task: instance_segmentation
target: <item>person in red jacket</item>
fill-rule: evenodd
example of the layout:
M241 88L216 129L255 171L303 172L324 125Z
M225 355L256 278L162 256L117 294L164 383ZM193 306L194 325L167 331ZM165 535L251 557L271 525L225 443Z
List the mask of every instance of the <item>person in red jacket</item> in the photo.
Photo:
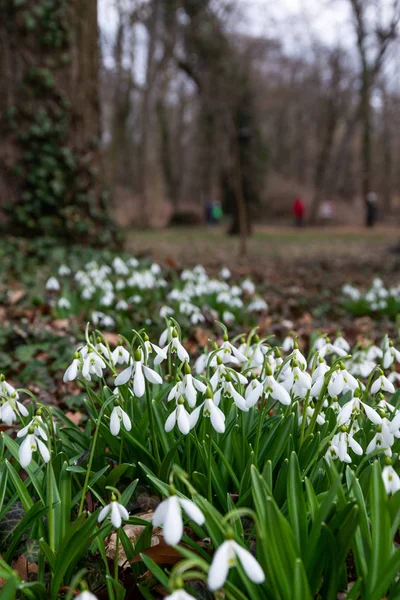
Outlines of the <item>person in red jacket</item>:
M294 200L292 209L295 219L295 224L299 227L304 226L305 207L303 199L300 197L296 197Z

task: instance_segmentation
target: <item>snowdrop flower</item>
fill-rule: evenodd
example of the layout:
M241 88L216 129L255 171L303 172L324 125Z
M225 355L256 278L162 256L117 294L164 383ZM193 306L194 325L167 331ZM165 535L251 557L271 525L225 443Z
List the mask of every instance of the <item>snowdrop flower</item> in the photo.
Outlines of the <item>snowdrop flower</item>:
M47 281L45 286L47 291L59 291L60 289L60 285L56 277L50 277Z
M334 342L333 346L339 348L343 350L347 353L350 351L350 345L346 339L344 338L339 334L335 339Z
M199 311L197 312L195 312L191 315L190 320L193 325L195 325L199 323L205 322L205 318L203 314Z
M386 391L391 393L395 393L395 389L393 385L390 380L386 377L385 376L381 370L379 377L378 375L378 377L373 383L371 387L371 394L375 394L382 390L382 391Z
M115 380L115 384L117 387L125 384L129 381L133 373L133 390L136 397L141 398L145 392L145 377L150 383L157 384L162 384L162 377L154 370L143 364L142 352L139 347L135 352L134 359L134 363L119 374Z
M305 412L306 423L309 424L314 414L315 410L314 406L312 405L308 405ZM325 422L325 417L323 413L319 413L317 416L316 421L319 425L323 425ZM303 420L303 413L299 418L299 424L301 424Z
M387 456L392 456L391 446L393 445L394 441L394 436L391 432L389 427L383 423L380 429L371 440L366 449L366 454L368 455L374 452L377 448L384 451Z
M77 376L81 366L80 356L79 352L75 352L73 361L72 362L67 369L64 374L63 378L63 382L66 383L75 380Z
M354 398L345 404L343 406L340 410L338 415L337 422L339 426L346 424L350 421L352 414L354 410L360 410L364 409L367 417L373 424L379 425L382 423L382 419L377 412L368 405L362 402L358 397L354 397Z
M108 315L104 315L102 318L102 326L104 326L106 328L110 328L115 326L115 321L112 317Z
M251 280L247 279L242 282L241 286L244 292L245 292L250 295L253 295L255 292L255 286L253 282Z
M337 441L338 455L340 462L351 462L351 458L349 461L348 446L358 455L362 455L363 453L362 447L360 445L353 437L350 432L344 431L337 434Z
M396 362L400 362L400 352L395 348L394 348L393 344L390 340L388 346L384 352L383 357L383 362L382 360L383 368L385 369L389 368L393 363L396 359Z
M328 385L328 393L331 398L339 396L341 393L350 389L354 390L358 388L358 383L356 379L344 368L344 364L341 367L333 372L330 378Z
M193 596L189 594L183 589L177 589L171 594L165 597L165 600L193 600Z
M46 463L50 461L50 454L47 447L40 438L40 437L47 442L47 435L43 428L43 423L40 417L34 417L31 422L17 433L17 437L20 438L25 437L19 448L19 461L22 468L26 468L30 463L32 459L32 453L38 450L43 459Z
M284 340L282 344L282 349L285 353L289 352L293 349L294 345L294 338L291 336L287 336Z
M16 393L18 398L18 395L14 387L8 383L5 379L4 375L0 375L0 397L2 396L7 397L5 398L12 397Z
M154 527L163 526L163 533L166 544L171 545L177 545L181 540L183 533L182 509L190 519L200 526L204 524L205 518L201 510L191 501L187 499L181 498L173 493L171 496L160 503L155 512L152 521Z
M304 398L309 390L311 389L312 381L311 376L306 372L301 369L296 361L293 361L293 367L289 367L284 373L284 379L282 385L288 392L292 392L292 394L296 397Z
M115 366L119 364L129 364L131 361L131 357L128 351L121 345L123 344L119 344L114 350L111 354L112 359L113 363Z
M249 579L255 583L260 584L264 582L265 578L264 572L255 557L247 550L232 539L227 539L216 551L211 564L208 574L208 586L211 591L215 591L222 588L227 578L229 569L237 564L238 560Z
M119 275L128 275L129 273L129 269L128 267L120 257L116 257L112 262L112 266L113 266L115 272Z
M184 405L184 399L182 396L177 400L177 404L175 409L169 416L166 421L164 428L167 433L171 431L177 423L179 431L184 435L187 435L191 429L190 422L190 416Z
M218 355L221 355L223 362L233 362L235 365L235 362L243 363L247 361L247 357L242 353L234 346L233 346L226 337L220 347ZM237 361L232 360L233 358Z
M389 381L394 384L396 383L396 384L400 382L400 373L395 372L397 371L392 371L388 376Z
M160 309L160 310L159 314L162 319L164 319L170 315L173 315L175 311L174 310L174 309L169 306L162 306ZM162 346L161 339L160 340L160 346Z
M111 502L103 508L100 512L98 519L98 524L105 520L109 513L111 512L110 518L111 522L115 529L121 528L122 520L129 520L129 514L125 507L118 502L114 493L111 498Z
M386 465L382 471L382 477L386 492L388 495L395 494L400 488L400 478L399 476L391 465Z
M244 398L234 387L232 383L230 373L228 373L226 377L225 381L223 381L221 387L215 392L214 397L215 401L219 406L220 399L222 394L226 397L231 398L239 409L245 412L247 412L249 409Z
M188 353L181 343L178 337L177 331L173 328L172 334L171 341L169 345L171 352L176 352L180 361L182 362L189 361L189 357ZM163 349L166 350L166 348Z
M82 592L77 596L76 595L75 600L98 600L97 596L96 596L89 591L87 590L86 590Z
M268 310L268 305L266 301L261 298L255 298L248 306L247 308L248 312L260 312Z
M83 361L82 372L82 376L88 381L90 381L93 374L97 375L100 379L103 375L103 371L106 367L106 363L104 361L99 355L95 353L93 349L89 349L89 350Z
M230 324L234 322L235 321L235 317L234 314L229 311L224 311L222 315L222 319L224 323Z
M112 435L116 436L120 433L121 420L127 432L131 430L131 421L129 417L125 411L118 405L114 407L112 412L110 416L110 431Z
M190 422L190 430L197 424L201 409L203 412L203 417L210 417L211 424L215 431L219 433L225 433L225 415L218 406L219 402L218 398L214 400L211 389L207 389L206 393L207 395L206 400L190 414L189 418Z
M11 426L18 418L19 414L26 417L29 413L25 406L20 402L18 400L18 394L14 392L10 397L5 403L0 406L0 421L3 421L6 425Z
M166 350L161 348L155 344L150 342L148 338L147 340L145 335L145 347L148 354L152 354L153 353L155 354L154 361L154 365L156 366L160 364L165 360L168 358L167 352Z
M192 376L190 367L187 362L185 365L184 370L185 374L183 380L183 385L184 393L188 401L189 406L193 408L196 404L197 396L197 391L204 393L207 389L205 384L196 379Z
M124 311L128 310L129 306L127 302L123 299L120 299L117 303L115 307L117 311L118 310Z
M58 300L57 304L58 308L68 310L71 308L71 304L69 300L67 298L63 297L62 297Z
M65 265L61 265L58 270L58 274L61 276L67 276L71 274L71 270L70 269L67 265L63 264Z
M219 274L219 276L223 279L228 279L231 277L231 273L229 269L227 267L223 267L225 268L222 268Z
M161 318L164 318L170 315L174 314L174 310L170 307L165 305L160 308L159 314Z

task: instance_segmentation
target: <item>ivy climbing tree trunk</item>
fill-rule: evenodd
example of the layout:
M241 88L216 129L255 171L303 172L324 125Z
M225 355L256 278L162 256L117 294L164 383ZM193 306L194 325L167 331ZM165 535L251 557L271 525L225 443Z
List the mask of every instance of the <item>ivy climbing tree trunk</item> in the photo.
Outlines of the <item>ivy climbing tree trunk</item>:
M100 117L98 87L99 63L97 14L97 0L0 0L0 78L5 84L6 93L0 96L0 124L2 135L0 146L0 207L14 233L25 235L62 235L66 240L105 243L115 239L115 231L107 210L107 200L103 185L100 146Z

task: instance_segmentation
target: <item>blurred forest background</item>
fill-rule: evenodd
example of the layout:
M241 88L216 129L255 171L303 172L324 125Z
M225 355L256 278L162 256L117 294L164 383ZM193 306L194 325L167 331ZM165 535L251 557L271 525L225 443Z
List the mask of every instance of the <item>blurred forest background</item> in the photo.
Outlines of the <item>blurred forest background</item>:
M322 202L333 201L335 223L363 224L363 201L371 190L378 194L380 219L393 223L400 208L400 128L399 31L400 5L398 0L331 0L311 3L310 11L289 16L276 18L276 1L264 0L0 0L0 220L13 234L46 234L105 242L115 236L114 220L121 226L163 227L171 223L195 224L203 222L206 203L220 201L226 214L231 215L230 232L249 229L252 222L271 224L289 222L294 195L304 197L308 223L318 223ZM343 15L342 24L333 20L329 28L318 20L325 11Z

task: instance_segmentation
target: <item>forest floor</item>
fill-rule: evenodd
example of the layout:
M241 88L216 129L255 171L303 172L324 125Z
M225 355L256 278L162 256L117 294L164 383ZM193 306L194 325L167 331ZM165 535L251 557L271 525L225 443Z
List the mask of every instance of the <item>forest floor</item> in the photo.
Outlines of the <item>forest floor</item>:
M167 267L170 274L187 267L202 263L211 275L216 275L224 265L231 270L233 282L249 275L270 307L260 323L260 331L274 334L280 339L292 328L307 341L310 331L318 329L332 334L340 328L354 342L360 336L372 337L385 331L397 337L394 322L385 317L378 323L371 316L356 318L345 310L341 288L347 282L367 289L375 277L380 277L388 286L400 285L400 254L391 251L400 241L399 229L378 227L370 232L359 228L305 229L259 227L248 240L248 258L238 257L239 239L227 236L221 228L170 228L162 231L130 230L125 232L125 249L132 255L151 259ZM0 371L11 376L18 373L18 383L38 387L48 402L65 395L59 384L62 373L71 356L71 349L82 337L87 317L84 313L67 318L57 318L49 305L44 288L48 276L57 274L58 267L66 261L74 271L94 258L102 262L105 258L98 251L78 249L73 256L70 250L43 247L38 258L39 239L34 250L28 243L10 239L0 239ZM208 330L201 335L206 339L213 333ZM137 325L132 314L132 327Z

